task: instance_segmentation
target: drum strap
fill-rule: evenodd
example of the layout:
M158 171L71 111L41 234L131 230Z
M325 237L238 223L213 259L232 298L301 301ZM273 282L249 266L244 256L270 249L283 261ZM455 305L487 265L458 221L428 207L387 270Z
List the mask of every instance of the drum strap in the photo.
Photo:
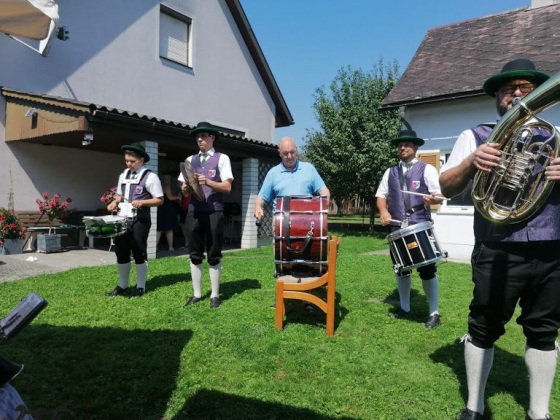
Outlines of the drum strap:
M282 203L283 215L283 221L284 239L286 244L286 248L289 253L296 254L301 254L310 246L313 235L314 224L312 220L311 224L310 229L307 234L302 247L300 250L296 250L291 247L290 236L290 205L291 197L287 196L282 197L283 205Z
M407 219L414 213L421 210L427 210L425 204L421 204L411 207L410 196L407 194L402 193L403 198L406 210L405 219ZM400 166L399 169L401 189L404 191L407 191L407 188L405 180L405 176L404 171L402 166ZM431 220L431 212L427 211L428 219Z

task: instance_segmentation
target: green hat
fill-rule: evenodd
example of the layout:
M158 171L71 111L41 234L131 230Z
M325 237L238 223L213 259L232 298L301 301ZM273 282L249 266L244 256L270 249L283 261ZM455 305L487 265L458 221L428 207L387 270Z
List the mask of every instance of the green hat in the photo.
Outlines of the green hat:
M550 76L543 72L536 70L535 64L529 59L520 58L511 61L504 65L500 73L494 75L485 81L483 87L483 91L490 96L495 97L497 91L506 81L516 79L526 79L534 82L538 86L547 80Z
M419 146L421 146L426 142L421 138L417 137L416 132L413 130L401 130L398 137L394 139L391 140L391 144L395 146L397 146L399 142L411 142Z
M190 131L190 134L194 136L198 133L205 132L211 134L215 136L215 139L219 139L220 135L219 131L213 126L210 123L202 121L204 122L199 122L195 128Z
M147 163L150 159L150 157L143 146L142 145L138 145L134 144L136 145L123 145L121 148L122 151L131 151L142 157L144 159L144 163Z

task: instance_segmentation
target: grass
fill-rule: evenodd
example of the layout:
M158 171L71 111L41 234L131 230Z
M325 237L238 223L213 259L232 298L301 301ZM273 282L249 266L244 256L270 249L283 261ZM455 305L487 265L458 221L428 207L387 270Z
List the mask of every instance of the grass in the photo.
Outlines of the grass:
M7 313L25 295L33 290L49 301L49 306L17 337L2 343L1 355L26 366L13 383L37 418L82 419L452 419L465 404L466 386L460 338L466 331L466 317L471 294L470 265L450 262L439 265L441 327L433 331L426 330L427 306L418 275L414 275L412 301L414 316L410 321L393 319L388 315L398 300L389 256L371 253L387 247L384 238L363 234L342 235L337 280L339 307L334 338L325 336L324 317L318 312L308 316L297 301L289 304L284 331L275 330L273 323L274 312L270 307L274 302L273 252L271 247L225 254L223 263L222 306L216 310L209 309L207 270L203 282L206 299L189 309L182 306L192 291L187 258L165 258L151 261L147 295L140 298L107 297L103 294L114 287L117 277L116 266L84 268L0 284L0 313ZM509 322L507 334L498 341L494 366L487 388L488 406L495 419L523 418L528 402L527 375L523 359L524 341L519 325ZM560 416L560 401L556 385L553 396L552 415Z

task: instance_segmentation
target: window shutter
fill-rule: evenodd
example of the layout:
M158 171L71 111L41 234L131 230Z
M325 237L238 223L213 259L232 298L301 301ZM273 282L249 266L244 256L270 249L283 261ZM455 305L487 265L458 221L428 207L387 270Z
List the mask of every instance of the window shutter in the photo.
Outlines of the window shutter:
M189 65L188 56L188 39L189 25L185 22L177 19L165 13L161 13L160 18L160 56L164 57L168 59L185 65Z

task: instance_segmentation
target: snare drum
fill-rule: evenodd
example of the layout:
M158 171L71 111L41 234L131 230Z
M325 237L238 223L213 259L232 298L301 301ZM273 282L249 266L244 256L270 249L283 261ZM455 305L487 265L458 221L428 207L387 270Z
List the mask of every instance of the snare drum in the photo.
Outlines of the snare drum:
M93 238L111 238L125 234L127 229L127 218L122 216L109 215L107 216L84 216L83 221L86 227L86 234Z
M387 237L390 247L390 251L394 261L394 269L397 274L401 270L410 269L435 263L439 260L447 257L447 252L443 251L440 246L432 227L432 222L425 221L390 233Z
M277 197L274 218L274 225L275 231L274 238L276 271L278 275L307 272L315 274L321 274L327 271L328 225L328 201L326 196L286 196L284 197Z

